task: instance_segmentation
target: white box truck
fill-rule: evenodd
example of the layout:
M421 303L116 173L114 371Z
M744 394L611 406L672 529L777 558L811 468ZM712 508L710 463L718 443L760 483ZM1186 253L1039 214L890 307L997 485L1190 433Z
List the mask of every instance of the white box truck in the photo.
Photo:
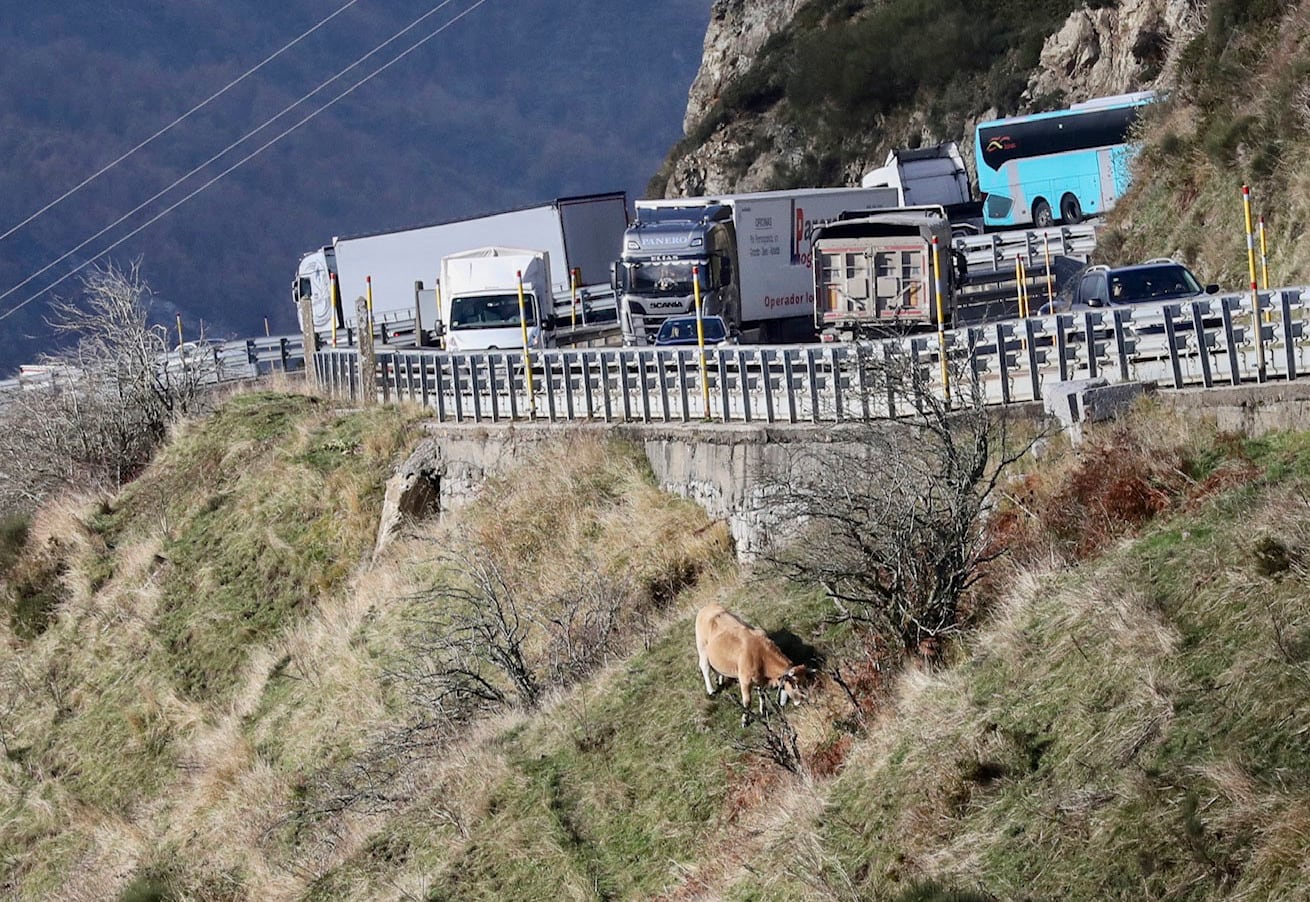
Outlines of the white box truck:
M355 299L365 295L369 278L372 284L374 321L384 327L411 324L418 311L422 330L433 331L439 320L434 285L442 258L463 251L492 245L534 248L549 254L557 266L549 295L565 316L572 304L572 270L580 271L580 292L589 318L614 317L613 296L604 280L617 243L628 222L626 192L612 192L558 199L549 203L472 218L384 232L334 239L332 244L304 256L299 263L293 285L293 300L311 297L315 331L355 327ZM331 295L331 275L336 274L340 296L334 305ZM425 288L415 293L419 281Z
M522 349L525 331L529 348L539 349L554 346L555 315L551 298L551 274L549 254L542 251L491 246L448 255L441 260L442 318L446 325L445 342L447 351L466 351L496 349ZM522 284L522 298L520 302L520 279Z
M635 222L624 232L620 259L612 266L611 283L619 297L620 321L626 344L649 345L667 317L694 312L693 270L700 283L703 314L722 316L731 329L746 333L745 339L766 342L814 340L814 285L811 269L811 232L816 223L837 218L841 213L897 206L897 191L887 188L831 188L790 190L668 200L637 200Z

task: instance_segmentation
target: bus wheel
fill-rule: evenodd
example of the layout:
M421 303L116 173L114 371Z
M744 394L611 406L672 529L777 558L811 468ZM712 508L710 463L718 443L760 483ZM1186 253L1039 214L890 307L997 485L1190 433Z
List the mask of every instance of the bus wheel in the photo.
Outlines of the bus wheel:
M1038 199L1032 206L1032 220L1035 226L1039 228L1047 228L1053 225L1054 221L1051 208L1048 202L1042 199Z
M1060 207L1062 223L1066 225L1074 225L1079 223L1083 220L1083 215L1080 203L1076 196L1069 194L1063 197Z

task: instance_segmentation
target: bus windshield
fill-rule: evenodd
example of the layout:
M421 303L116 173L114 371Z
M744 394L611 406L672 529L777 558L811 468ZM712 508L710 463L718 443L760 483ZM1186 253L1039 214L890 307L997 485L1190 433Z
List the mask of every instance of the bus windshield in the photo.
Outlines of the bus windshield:
M688 296L693 293L692 274L693 266L699 266L701 287L705 291L707 284L706 274L707 267L705 261L687 260L671 260L673 261L642 262L630 264L629 290L634 294L645 296Z
M1062 110L980 123L976 131L975 151L979 190L984 198L984 225L991 227L1033 224L1043 228L1057 221L1070 224L1107 212L1128 188L1131 176L1129 165L1136 150L1130 143L1132 131L1146 105L1155 99L1151 92L1094 100Z
M460 330L517 327L520 323L520 307L517 293L509 293L452 298L449 329ZM529 293L524 295L523 312L528 326L535 325L535 296Z

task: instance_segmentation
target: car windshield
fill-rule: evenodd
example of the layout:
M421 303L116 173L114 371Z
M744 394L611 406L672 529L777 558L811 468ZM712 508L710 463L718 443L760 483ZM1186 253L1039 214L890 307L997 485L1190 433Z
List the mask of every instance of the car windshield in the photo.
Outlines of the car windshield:
M657 336L656 343L677 344L698 344L697 325L694 317L680 317L665 321ZM722 319L716 316L703 318L702 323L705 344L721 343L727 337Z
M689 260L670 261L635 263L630 266L630 290L634 293L649 296L687 296L693 294L692 275L692 267L700 264L702 273L701 278L704 286L704 264Z
M519 299L517 293L452 298L449 329L457 330L516 327L520 325L519 310ZM527 325L535 325L535 297L531 294L524 294L523 309Z
M1112 304L1118 304L1192 296L1202 292L1200 285L1185 267L1178 265L1164 265L1112 272L1109 278L1110 300Z

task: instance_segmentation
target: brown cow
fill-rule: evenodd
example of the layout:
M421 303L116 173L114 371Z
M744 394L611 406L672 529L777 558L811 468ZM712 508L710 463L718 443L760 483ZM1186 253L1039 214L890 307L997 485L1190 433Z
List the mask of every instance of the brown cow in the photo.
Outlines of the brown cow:
M762 631L751 626L718 604L711 604L702 608L696 618L696 642L700 668L703 674L707 693L712 697L727 677L739 680L743 708L742 727L748 723L752 689L756 687L777 687L779 691L779 704L783 706L790 700L799 705L804 698L800 687L808 675L805 665L794 665ZM718 688L711 683L711 669L718 675ZM762 716L764 701L761 693L759 707Z

